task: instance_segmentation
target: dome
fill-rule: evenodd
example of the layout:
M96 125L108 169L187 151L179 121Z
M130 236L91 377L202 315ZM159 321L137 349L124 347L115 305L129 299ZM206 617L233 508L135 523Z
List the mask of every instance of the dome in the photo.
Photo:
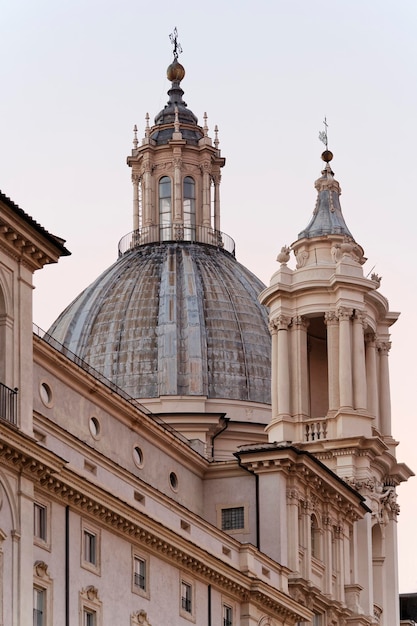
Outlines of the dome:
M140 246L124 254L69 305L47 332L134 398L141 399L172 395L185 396L199 396L266 403L270 403L270 339L266 308L259 303L257 297L265 286L230 253L214 246L184 241L180 242L159 242Z

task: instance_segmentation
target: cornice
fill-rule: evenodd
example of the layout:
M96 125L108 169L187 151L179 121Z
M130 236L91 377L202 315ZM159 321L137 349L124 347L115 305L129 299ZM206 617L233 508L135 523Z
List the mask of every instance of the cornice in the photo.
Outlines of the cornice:
M354 521L363 517L364 513L362 504L363 498L345 485L341 479L326 466L308 452L289 447L272 447L259 446L259 450L249 450L240 456L241 465L258 475L273 472L283 472L289 479L288 487L293 488L295 483L302 483L306 489L311 489L324 502L331 502L342 511L348 517Z
M0 424L2 438L0 442L0 459L11 468L29 474L40 489L77 511L81 515L87 516L129 539L144 544L148 550L179 567L183 568L245 602L253 602L278 616L284 616L293 621L304 621L311 618L311 613L299 605L290 597L255 578L247 576L215 556L144 514L139 512L109 493L82 478L63 465L63 461L45 449L38 446L35 441L17 431L7 432L9 429Z

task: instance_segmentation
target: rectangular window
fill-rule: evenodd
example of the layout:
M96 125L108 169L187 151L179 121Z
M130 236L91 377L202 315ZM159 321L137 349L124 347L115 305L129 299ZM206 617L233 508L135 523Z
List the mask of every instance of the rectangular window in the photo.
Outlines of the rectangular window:
M182 581L181 584L181 607L183 611L187 613L192 614L192 587L189 583Z
M93 611L86 609L84 611L84 621L83 626L96 626L96 613Z
M88 530L84 530L84 560L89 563L96 566L97 564L97 539L96 534Z
M45 610L46 602L46 591L35 587L33 591L33 626L45 626L46 622Z
M133 575L134 579L134 586L139 589L145 591L146 589L146 561L140 557L134 556L134 571Z
M222 530L229 530L244 529L244 507L236 507L232 508L225 508L221 510L221 524Z
M47 507L38 503L34 503L34 536L38 539L45 541L47 540Z
M223 626L233 626L233 614L232 607L231 607L227 605L223 605Z

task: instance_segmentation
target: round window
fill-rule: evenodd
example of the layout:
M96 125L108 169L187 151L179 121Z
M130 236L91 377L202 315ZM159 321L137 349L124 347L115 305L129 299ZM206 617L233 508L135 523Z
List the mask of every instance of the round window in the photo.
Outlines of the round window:
M40 385L40 396L42 401L45 406L50 407L52 406L52 401L53 397L51 388L46 382L42 382Z
M133 450L133 458L135 463L137 467L142 468L143 466L143 453L140 447L139 446L135 446Z
M175 491L178 489L178 478L175 472L171 472L169 476L169 480L171 488Z
M89 427L91 435L95 438L99 438L101 428L99 420L95 417L91 417L89 421Z

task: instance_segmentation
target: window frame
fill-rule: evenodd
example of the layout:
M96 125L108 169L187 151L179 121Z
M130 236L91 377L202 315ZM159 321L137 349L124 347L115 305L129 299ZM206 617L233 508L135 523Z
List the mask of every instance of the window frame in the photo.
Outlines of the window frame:
M165 174L158 179L158 217L160 240L163 241L169 241L173 239L173 218L172 211L173 207L172 196L172 181L171 177ZM169 182L169 195L161 195L161 185L165 185ZM165 221L164 216L168 218ZM166 204L163 202L166 201Z
M224 532L228 534L247 534L250 532L249 525L249 502L240 502L238 503L232 503L220 504L216 505L216 510L217 526ZM232 510L234 509L243 509L243 527L237 528L233 528L227 529L223 527L223 514L225 510Z
M102 626L102 603L98 596L98 589L91 585L80 590L79 599L79 620L80 626L87 626L86 618L88 614L94 616L93 626Z
M36 545L42 548L44 548L50 551L51 547L50 542L51 533L50 528L50 521L51 511L50 504L42 499L35 497L33 504L33 540ZM42 510L44 513L44 518L43 522L37 519L37 511L39 514ZM38 522L43 528L37 531ZM42 529L43 531L43 537L42 534Z
M36 561L33 568L33 626L53 626L53 582L49 574L47 564L43 561ZM42 621L35 621L35 591L43 593L43 614Z
M48 611L47 610L47 590L44 588L34 583L33 588L33 626L46 626L47 624ZM35 598L37 599L41 596L42 598L42 608L41 615L38 614L39 610L37 600L35 603ZM36 620L35 617L35 611L36 613Z
M179 582L179 610L180 616L193 622L195 622L195 583L186 576L182 575L181 574ZM189 603L189 610L184 607L184 600ZM183 595L185 589L187 595Z
M149 599L150 595L149 588L149 572L150 568L149 563L149 557L132 547L132 592L145 598ZM144 567L144 586L142 587L135 582L135 578L137 574L136 569L136 564L139 562L143 563Z
M101 532L99 528L82 519L81 522L81 567L99 575L101 574ZM87 537L94 538L94 560L92 560L91 553L91 545L87 545Z
M184 236L184 240L195 241L196 235L196 180L191 176L188 175L183 178L183 189L182 206L183 214ZM186 190L188 184L192 190L192 195L186 195Z
M223 626L233 626L233 620L234 614L233 607L230 603L224 602L223 601L222 608L222 620ZM229 613L228 617L227 613Z

